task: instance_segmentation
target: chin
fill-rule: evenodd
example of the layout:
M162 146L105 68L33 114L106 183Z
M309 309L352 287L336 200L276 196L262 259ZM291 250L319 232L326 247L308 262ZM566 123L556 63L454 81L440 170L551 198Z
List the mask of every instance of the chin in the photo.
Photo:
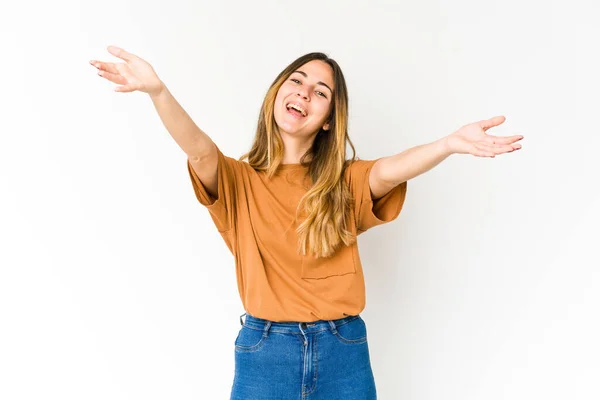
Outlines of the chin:
M276 125L280 133L284 132L290 135L296 135L298 132L298 130L289 124L285 122L281 123L280 122L276 120Z
M286 134L290 136L298 136L299 134L300 133L296 130L286 129L279 126L278 127L280 135L282 134Z

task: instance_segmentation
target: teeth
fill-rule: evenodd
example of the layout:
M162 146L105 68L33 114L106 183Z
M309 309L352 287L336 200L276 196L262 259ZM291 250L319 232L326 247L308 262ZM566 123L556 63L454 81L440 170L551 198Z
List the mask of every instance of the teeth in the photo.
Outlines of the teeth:
M288 110L289 108L293 108L300 112L304 116L306 116L306 112L303 108L298 105L291 103L290 102L287 106Z

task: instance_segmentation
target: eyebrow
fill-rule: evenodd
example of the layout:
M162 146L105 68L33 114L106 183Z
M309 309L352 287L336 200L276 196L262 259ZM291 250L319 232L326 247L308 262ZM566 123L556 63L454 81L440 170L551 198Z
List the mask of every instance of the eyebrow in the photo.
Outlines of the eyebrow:
M323 82L320 81L316 83L318 84L326 87L331 91L329 92L333 93L333 91L328 85ZM293 71L301 74L306 78L307 78L307 74L304 72L300 70Z

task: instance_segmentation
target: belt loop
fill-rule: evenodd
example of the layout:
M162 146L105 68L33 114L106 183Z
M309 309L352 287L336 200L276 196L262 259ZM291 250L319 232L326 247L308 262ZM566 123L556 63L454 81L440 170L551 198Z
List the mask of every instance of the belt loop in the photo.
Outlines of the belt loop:
M244 320L243 322L242 317L246 315L246 313L245 313L241 315L240 316L240 323L243 327L244 324Z
M336 334L337 332L336 326L334 322L332 320L328 320L329 326L330 324L330 328L332 332L332 333Z
M266 321L266 323L263 332L263 337L267 338L269 330L271 326L271 321Z
M304 339L304 343L303 341L305 348L308 344L308 341L306 335L304 331L305 328L306 330L306 326L305 323L301 322L297 324L303 336ZM304 329L303 329L302 325L305 325Z

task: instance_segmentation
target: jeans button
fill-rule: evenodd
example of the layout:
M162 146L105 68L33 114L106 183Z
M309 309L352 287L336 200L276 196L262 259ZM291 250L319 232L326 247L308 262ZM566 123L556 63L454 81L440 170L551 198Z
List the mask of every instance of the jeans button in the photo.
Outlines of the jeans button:
M308 328L307 327L305 322L302 322L301 324L301 328L304 329Z

